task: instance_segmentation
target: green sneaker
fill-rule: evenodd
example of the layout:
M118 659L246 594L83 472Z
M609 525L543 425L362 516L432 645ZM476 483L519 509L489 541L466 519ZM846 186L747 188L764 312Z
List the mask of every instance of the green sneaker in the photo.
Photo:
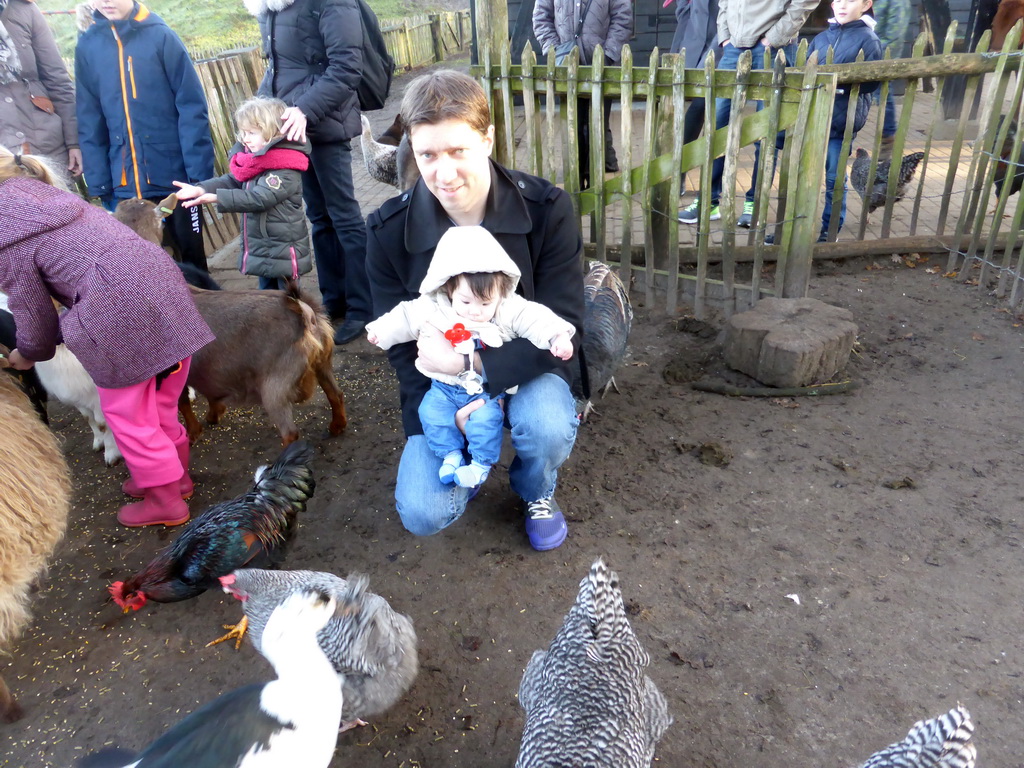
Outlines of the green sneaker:
M680 212L677 218L680 223L687 224L693 224L698 223L700 203L699 199L695 199L691 204ZM710 220L715 221L721 219L721 214L719 205L712 205L710 213Z
M754 211L754 201L744 201L743 212L737 222L737 226L744 228L750 228L752 224L752 219Z

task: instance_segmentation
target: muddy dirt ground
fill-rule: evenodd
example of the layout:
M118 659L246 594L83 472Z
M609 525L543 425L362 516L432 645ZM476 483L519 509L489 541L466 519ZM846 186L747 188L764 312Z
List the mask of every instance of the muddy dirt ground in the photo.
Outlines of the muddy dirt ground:
M300 410L300 427L316 446L318 485L287 566L370 574L372 587L413 618L420 637L421 674L401 703L363 728L340 735L333 766L429 767L512 766L524 722L515 695L529 654L550 642L593 558L602 554L618 570L635 629L651 656L650 675L666 695L675 720L657 749L657 764L671 766L852 766L904 734L913 722L964 703L973 714L981 766L1020 767L1024 650L1020 621L1024 566L1021 486L1024 330L995 300L926 269L887 262L827 266L813 279L811 295L853 310L861 335L847 374L861 385L851 394L811 399L728 398L692 390L689 380L726 376L716 341L720 321L682 321L638 308L628 363L618 377L621 391L602 400L562 472L558 497L569 517L570 537L558 551L538 554L529 548L504 467L495 471L462 520L437 536L420 539L404 531L392 507L392 489L401 442L395 381L383 355L361 340L336 353L336 370L347 398L351 426L342 438L326 438L328 410L322 396ZM241 613L237 602L218 592L124 616L107 599L106 586L143 565L176 531L121 529L113 519L126 469L104 467L78 414L53 406L54 425L73 472L76 494L68 534L34 603L35 621L0 668L28 712L24 720L0 729L3 766L71 766L75 757L106 744L140 748L185 714L229 688L269 678L269 666L248 645L203 647ZM234 410L195 445L193 512L243 491L257 466L275 458L279 439L262 412Z

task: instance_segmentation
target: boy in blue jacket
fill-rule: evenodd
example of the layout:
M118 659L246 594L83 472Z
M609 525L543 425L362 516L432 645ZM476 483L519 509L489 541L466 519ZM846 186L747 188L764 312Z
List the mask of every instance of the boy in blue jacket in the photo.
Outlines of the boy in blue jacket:
M854 63L859 53L863 51L865 61L880 60L882 56L881 42L873 30L875 21L868 13L872 6L872 0L833 0L832 7L835 17L829 20L829 27L814 38L808 51L808 56L817 51L819 63L824 64L830 47L833 52L832 64ZM849 108L850 86L837 88L826 157L826 186L822 225L818 242L827 242L833 207L833 196ZM851 141L865 124L871 103L871 94L879 88L879 82L861 84L856 106ZM838 232L845 220L847 181L844 173L843 191L840 202Z
M213 177L213 149L206 100L198 75L181 40L162 19L135 0L94 0L94 24L78 38L75 56L76 100L79 135L85 177L91 196L99 197L110 211L118 201L135 197L158 201L177 189L171 183L176 179L196 182ZM184 260L206 270L200 209L177 207L168 220L169 230Z

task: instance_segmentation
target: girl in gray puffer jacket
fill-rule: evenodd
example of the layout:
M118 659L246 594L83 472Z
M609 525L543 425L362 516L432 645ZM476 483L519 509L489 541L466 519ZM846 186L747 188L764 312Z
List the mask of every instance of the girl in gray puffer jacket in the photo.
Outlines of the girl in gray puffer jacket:
M295 280L312 269L308 224L303 205L302 190L302 172L308 168L310 148L308 142L297 143L288 140L280 133L281 115L287 107L282 100L256 97L243 103L234 114L242 149L230 158L230 173L192 185L174 181L184 208L206 203L216 203L221 211L242 213L242 240L238 267L243 274L259 276L259 288L264 289L283 288L286 278Z

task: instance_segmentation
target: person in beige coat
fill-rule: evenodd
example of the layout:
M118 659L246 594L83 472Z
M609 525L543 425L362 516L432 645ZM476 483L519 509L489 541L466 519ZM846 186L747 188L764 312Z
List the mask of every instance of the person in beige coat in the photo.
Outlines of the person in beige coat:
M752 56L752 68L762 69L766 52L773 61L780 51L784 53L789 67L795 64L796 44L800 31L810 14L819 5L819 0L719 0L717 23L717 37L723 50L717 70L736 69L740 56L748 50ZM738 227L750 228L753 222L754 200L758 184L758 171L760 164L761 141L755 144L754 170L751 176L751 185L746 194L742 211L737 220ZM713 161L711 176L711 203L710 220L721 219L720 200L725 162L722 156ZM716 127L721 128L729 123L731 112L731 98L715 98ZM693 225L699 221L699 197L677 215L681 223ZM773 176L775 171L774 160L767 167ZM775 142L779 147L784 137L780 132ZM755 109L763 109L763 102L755 101Z
M15 152L44 156L76 176L82 172L82 162L78 142L74 87L56 44L55 38L42 13L33 0L0 0L0 144Z
M527 300L514 292L522 273L491 233L479 225L448 228L439 241L417 298L405 301L366 326L368 340L384 349L418 339L421 333L430 327L442 332L457 352L466 355L465 371L456 376L424 369L417 358L416 367L433 382L420 404L419 415L429 447L443 461L438 475L442 481L471 489L482 484L500 454L504 416L501 394L491 397L483 391L483 377L474 371L473 355L478 346L497 347L515 338L525 338L541 349L548 349L561 360L572 358L574 326L544 305ZM464 436L456 424L456 412L477 399L484 404L470 414ZM463 453L467 443L472 462L465 466Z

